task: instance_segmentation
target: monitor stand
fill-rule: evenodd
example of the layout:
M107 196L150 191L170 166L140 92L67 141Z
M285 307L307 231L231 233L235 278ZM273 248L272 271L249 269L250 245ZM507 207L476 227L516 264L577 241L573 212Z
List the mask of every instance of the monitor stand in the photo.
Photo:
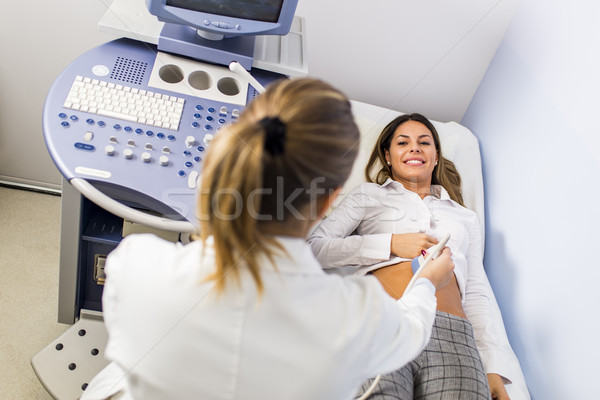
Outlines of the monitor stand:
M165 23L158 40L158 49L162 51L176 54L207 62L228 66L233 61L238 61L247 71L252 68L255 40L255 36L239 36L217 40L211 40L201 37L194 28L177 24Z

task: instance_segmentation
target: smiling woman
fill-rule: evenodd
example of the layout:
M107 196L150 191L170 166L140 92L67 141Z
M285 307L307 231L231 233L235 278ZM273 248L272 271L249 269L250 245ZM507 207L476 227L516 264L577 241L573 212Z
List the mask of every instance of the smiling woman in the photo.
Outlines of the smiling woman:
M508 399L504 384L515 379L515 372L510 369L511 350L504 331L502 320L495 315L492 306L494 296L483 268L481 243L482 238L479 220L475 212L464 207L461 191L461 178L454 164L443 156L438 133L432 123L421 114L405 114L391 121L382 131L372 152L365 171L368 182L360 185L350 193L312 233L309 241L316 256L324 268L336 268L351 265L359 267L358 273L375 275L388 294L397 299L402 296L414 272L410 261L437 243L446 234L452 234L448 244L455 267L453 280L436 292L437 314L431 339L425 350L408 365L387 375L377 383L370 399L391 399L418 398L439 398L441 387L443 399L489 399L490 393L494 399ZM369 383L362 387L366 390L370 387Z

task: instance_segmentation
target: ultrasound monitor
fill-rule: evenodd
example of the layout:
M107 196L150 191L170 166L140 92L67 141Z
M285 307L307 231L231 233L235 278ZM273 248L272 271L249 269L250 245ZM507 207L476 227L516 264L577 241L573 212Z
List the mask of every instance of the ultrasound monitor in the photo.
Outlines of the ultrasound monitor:
M288 33L291 25L298 0L148 0L148 10L161 21L190 26L199 30L200 35L211 33L212 40L228 37L247 35L264 35L271 34L283 35Z
M285 35L290 31L298 0L147 0L148 11L166 24L159 40L159 49L219 64L227 65L232 61L237 61L247 69L251 68L254 45L254 35Z

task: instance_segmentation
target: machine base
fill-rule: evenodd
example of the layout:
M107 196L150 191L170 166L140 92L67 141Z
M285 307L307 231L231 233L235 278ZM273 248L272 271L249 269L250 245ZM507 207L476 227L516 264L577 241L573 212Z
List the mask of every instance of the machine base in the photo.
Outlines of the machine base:
M82 309L80 319L69 329L32 358L31 364L38 378L50 395L55 399L66 400L79 398L92 378L108 365L109 361L104 358L104 352L108 337L101 313L93 311Z

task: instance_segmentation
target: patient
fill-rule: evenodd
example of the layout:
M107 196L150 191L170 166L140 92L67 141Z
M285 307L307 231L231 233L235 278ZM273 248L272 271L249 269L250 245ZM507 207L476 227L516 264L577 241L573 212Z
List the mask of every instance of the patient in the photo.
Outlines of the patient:
M413 275L410 260L431 247L446 233L452 233L449 243L455 264L454 277L449 284L437 292L437 313L431 340L425 350L407 366L382 377L371 398L387 399L438 398L442 391L444 399L488 399L509 399L504 383L510 382L514 367L509 361L512 354L499 313L494 313L495 299L483 268L480 224L476 213L463 206L460 176L453 163L442 156L438 133L430 121L420 114L399 116L387 125L382 132L368 162L365 173L368 181L352 191L314 231L308 239L317 258L326 269L352 265L361 267L357 271L375 275L389 294L396 299L400 298ZM371 172L379 167L375 179L371 179ZM371 385L366 382L363 391Z

